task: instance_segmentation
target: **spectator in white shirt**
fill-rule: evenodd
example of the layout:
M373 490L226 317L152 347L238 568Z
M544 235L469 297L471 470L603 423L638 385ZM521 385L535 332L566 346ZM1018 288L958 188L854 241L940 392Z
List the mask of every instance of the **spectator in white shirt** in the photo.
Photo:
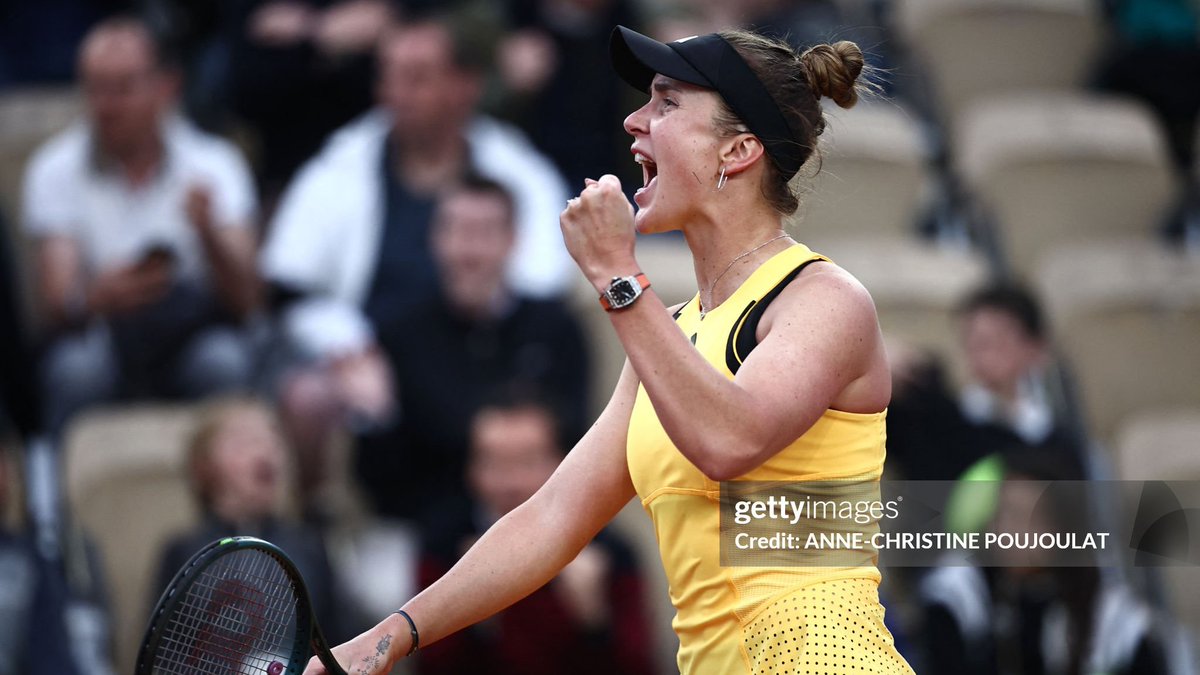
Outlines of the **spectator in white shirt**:
M246 385L253 367L249 345L237 323L256 307L255 239L252 226L256 206L251 175L243 158L231 144L200 131L174 113L178 80L165 64L148 28L137 19L119 18L102 22L89 33L80 47L79 67L87 118L45 143L27 167L23 205L24 227L37 244L42 320L52 337L42 367L48 425L59 430L73 412L91 403L121 397L199 396Z
M300 170L280 201L261 260L263 274L282 309L284 331L296 357L280 385L283 411L292 439L303 457L318 456L330 429L315 422L314 408L327 408L327 393L334 392L345 418L377 426L395 410L387 356L375 337L379 327L403 321L409 312L437 295L438 280L428 238L436 199L472 172L501 184L512 196L515 207L515 245L505 275L512 288L525 296L544 299L562 294L572 278L557 219L567 200L566 186L553 166L517 129L477 113L485 70L491 59L453 18L437 17L411 20L388 31L380 42L377 108L335 133L322 150ZM302 462L302 487L310 494L323 472L316 463Z

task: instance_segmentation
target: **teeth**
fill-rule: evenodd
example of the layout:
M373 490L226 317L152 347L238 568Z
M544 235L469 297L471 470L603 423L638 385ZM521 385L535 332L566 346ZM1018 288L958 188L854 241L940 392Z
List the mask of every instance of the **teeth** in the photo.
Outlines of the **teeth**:
M643 187L648 186L651 181L657 174L656 166L655 162L645 155L639 152L634 152L634 161L642 167L643 173Z

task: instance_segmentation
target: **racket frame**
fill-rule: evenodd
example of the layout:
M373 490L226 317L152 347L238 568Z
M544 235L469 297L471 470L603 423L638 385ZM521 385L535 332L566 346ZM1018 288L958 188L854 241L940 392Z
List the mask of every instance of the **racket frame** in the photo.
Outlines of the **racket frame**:
M202 548L177 572L160 597L150 617L135 667L135 675L153 675L156 655L167 628L167 624L177 608L187 596L186 590L207 568L226 555L243 550L257 550L273 558L280 566L296 590L296 633L288 663L282 673L288 675L300 675L304 670L310 657L316 654L330 675L347 675L333 657L313 614L311 600L302 576L295 565L282 549L267 541L250 536L235 536L214 541Z

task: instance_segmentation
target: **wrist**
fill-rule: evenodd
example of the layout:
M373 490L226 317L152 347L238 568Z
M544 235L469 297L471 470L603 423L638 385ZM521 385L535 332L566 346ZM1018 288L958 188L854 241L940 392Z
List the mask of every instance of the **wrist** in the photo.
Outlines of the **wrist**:
M409 651L411 639L407 623L398 615L394 613L384 619L377 627L372 643L378 646L385 646L385 650L382 656L388 668L383 672L389 672L393 665L405 657Z
M611 278L609 284L599 293L599 302L604 311L614 311L626 308L632 305L651 285L647 276L640 272L634 275L624 276L615 276Z
M396 610L385 621L387 634L394 637L389 644L387 656L391 664L416 653L420 645L416 624L406 610Z
M636 260L632 257L625 260L591 266L586 273L587 278L598 293L603 293L608 287L614 277L624 277L635 276L642 272Z

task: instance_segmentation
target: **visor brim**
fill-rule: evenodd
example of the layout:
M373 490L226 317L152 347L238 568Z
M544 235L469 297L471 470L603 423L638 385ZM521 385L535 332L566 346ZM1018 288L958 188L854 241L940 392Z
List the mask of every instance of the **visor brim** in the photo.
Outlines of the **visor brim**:
M610 56L614 70L622 80L639 90L648 93L655 75L659 74L688 83L714 89L714 84L693 67L669 45L658 41L623 26L617 26L612 32L610 40Z

